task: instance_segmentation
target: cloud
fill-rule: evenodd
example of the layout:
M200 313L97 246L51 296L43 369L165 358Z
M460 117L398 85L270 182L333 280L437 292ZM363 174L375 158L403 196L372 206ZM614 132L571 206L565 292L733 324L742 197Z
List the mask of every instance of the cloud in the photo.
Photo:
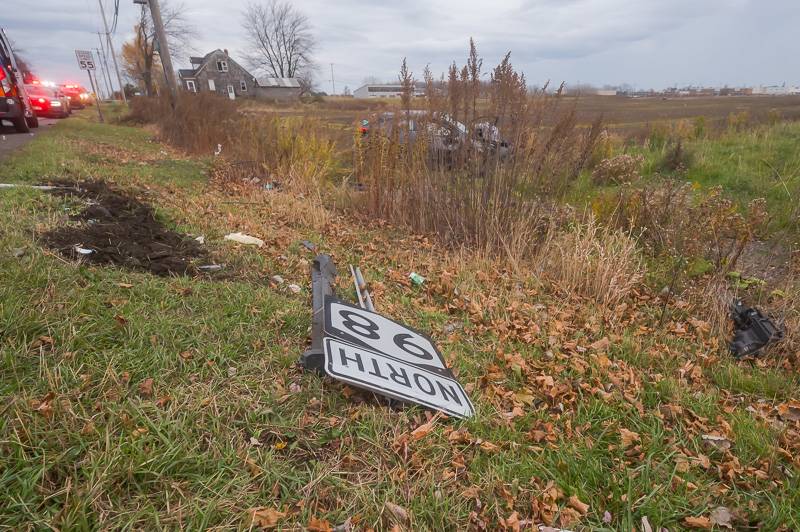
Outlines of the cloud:
M317 53L318 81L323 88L329 87L330 63L334 64L337 86L355 88L367 76L394 80L402 57L406 57L417 74L429 63L434 72L443 72L451 61L464 62L470 37L474 37L488 69L510 50L514 64L525 72L532 82L547 80L574 82L580 80L598 84L627 82L643 87L659 87L678 82L700 84L754 84L779 81L800 82L798 71L790 67L800 48L795 33L800 21L800 4L794 0L639 0L507 0L493 3L475 0L370 0L293 0L293 4L309 16L319 41ZM95 0L78 0L66 11L61 0L37 0L37 10L21 10L3 16L3 24L42 75L57 78L80 76L74 61L74 48L97 48L97 32L101 25ZM240 27L245 0L193 0L185 4L185 15L200 33L195 49L200 54L216 48L228 48L238 58L248 48ZM117 49L128 36L139 11L129 0L121 0ZM175 57L175 65L186 65L188 57ZM104 0L110 14L111 0Z

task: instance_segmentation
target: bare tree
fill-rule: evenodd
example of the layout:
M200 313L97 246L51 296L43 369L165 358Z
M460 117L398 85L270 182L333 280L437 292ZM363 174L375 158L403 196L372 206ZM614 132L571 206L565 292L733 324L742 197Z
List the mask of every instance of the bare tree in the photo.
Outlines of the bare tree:
M310 87L314 68L312 56L316 43L307 16L292 6L290 2L281 0L268 0L260 3L253 2L248 5L243 14L243 27L250 41L250 50L246 58L252 67L275 77L300 78L305 86Z
M155 94L156 80L161 79L157 74L161 68L155 31L148 6L142 4L139 20L134 28L135 35L132 40L123 44L122 53L123 68L128 78L136 82L143 88L146 95L151 96ZM172 54L181 55L190 50L190 43L196 36L196 30L187 21L184 15L185 9L183 4L172 6L166 0L161 1L161 12L169 47Z

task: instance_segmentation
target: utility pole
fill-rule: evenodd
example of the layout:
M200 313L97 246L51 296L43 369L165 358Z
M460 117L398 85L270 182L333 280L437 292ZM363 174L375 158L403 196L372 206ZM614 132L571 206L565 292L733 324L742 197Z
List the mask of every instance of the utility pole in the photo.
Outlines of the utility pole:
M97 33L100 40L101 47L99 49L95 48L98 54L99 60L101 63L101 74L103 78L107 88L110 99L113 99L113 83L111 83L111 78L110 73L108 69L107 59L102 45L101 33Z
M105 86L106 93L111 100L113 92L108 83L108 79L105 72L102 67L102 60L103 60L101 52L99 48L94 48L94 50L98 55L98 60L100 63L100 67L101 77L103 78L103 82ZM101 87L100 82L98 79L98 87Z
M167 40L159 5L158 0L148 0L158 43L159 54L164 71L169 91L170 101L173 109L175 105L177 96L177 84L173 68Z
M109 93L113 100L113 83L107 60L107 55L103 44L101 35L98 31L98 36L100 43L100 49L101 59L105 68L105 75L109 85L111 89Z
M104 24L107 41L109 50L112 57L119 85L121 95L123 102L127 103L127 98L126 98L123 84L115 53L104 10L102 0L98 0Z
M332 63L330 63L331 73L332 93L333 94L337 93L336 92L335 88L334 69L334 64Z

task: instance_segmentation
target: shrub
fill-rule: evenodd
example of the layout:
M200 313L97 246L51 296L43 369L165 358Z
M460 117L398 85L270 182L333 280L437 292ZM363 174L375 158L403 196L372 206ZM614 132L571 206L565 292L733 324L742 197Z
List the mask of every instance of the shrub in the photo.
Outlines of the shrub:
M663 155L656 165L657 171L667 173L677 173L681 174L686 173L693 163L693 155L689 150L685 148L683 140L679 139L670 141L665 150Z
M617 192L616 198L606 198L605 208L597 207L594 211L609 225L640 235L640 241L655 254L664 253L683 257L702 256L712 261L716 267L727 271L733 268L747 243L766 221L765 200L754 200L743 214L718 186L705 191L695 191L691 185L670 180L663 180L640 188L626 187Z
M224 171L236 176L238 166L244 165L257 170L259 174L273 177L282 183L307 189L321 186L325 177L331 174L336 165L334 143L326 136L321 122L311 118L284 117L270 113L244 113L242 108L243 104L214 94L203 93L199 94L180 94L173 110L165 100L139 98L131 110L132 119L151 121L157 125L164 140L189 152L207 155L216 154L234 166Z
M592 182L597 185L620 184L631 183L637 181L641 178L641 168L644 161L644 157L640 155L632 155L624 154L601 161L594 169L592 173Z

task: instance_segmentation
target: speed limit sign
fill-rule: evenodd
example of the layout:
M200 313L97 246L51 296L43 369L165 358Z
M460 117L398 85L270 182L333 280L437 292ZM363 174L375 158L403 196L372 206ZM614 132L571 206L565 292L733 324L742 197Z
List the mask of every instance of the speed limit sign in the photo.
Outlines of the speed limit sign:
M381 315L328 296L325 300L325 335L324 348L326 373L347 383L395 398L415 402L463 418L473 416L474 409L464 389L456 380L430 338L422 333Z
M76 55L79 65L80 69L85 70L95 70L95 64L93 56L92 51L80 50L76 50Z

